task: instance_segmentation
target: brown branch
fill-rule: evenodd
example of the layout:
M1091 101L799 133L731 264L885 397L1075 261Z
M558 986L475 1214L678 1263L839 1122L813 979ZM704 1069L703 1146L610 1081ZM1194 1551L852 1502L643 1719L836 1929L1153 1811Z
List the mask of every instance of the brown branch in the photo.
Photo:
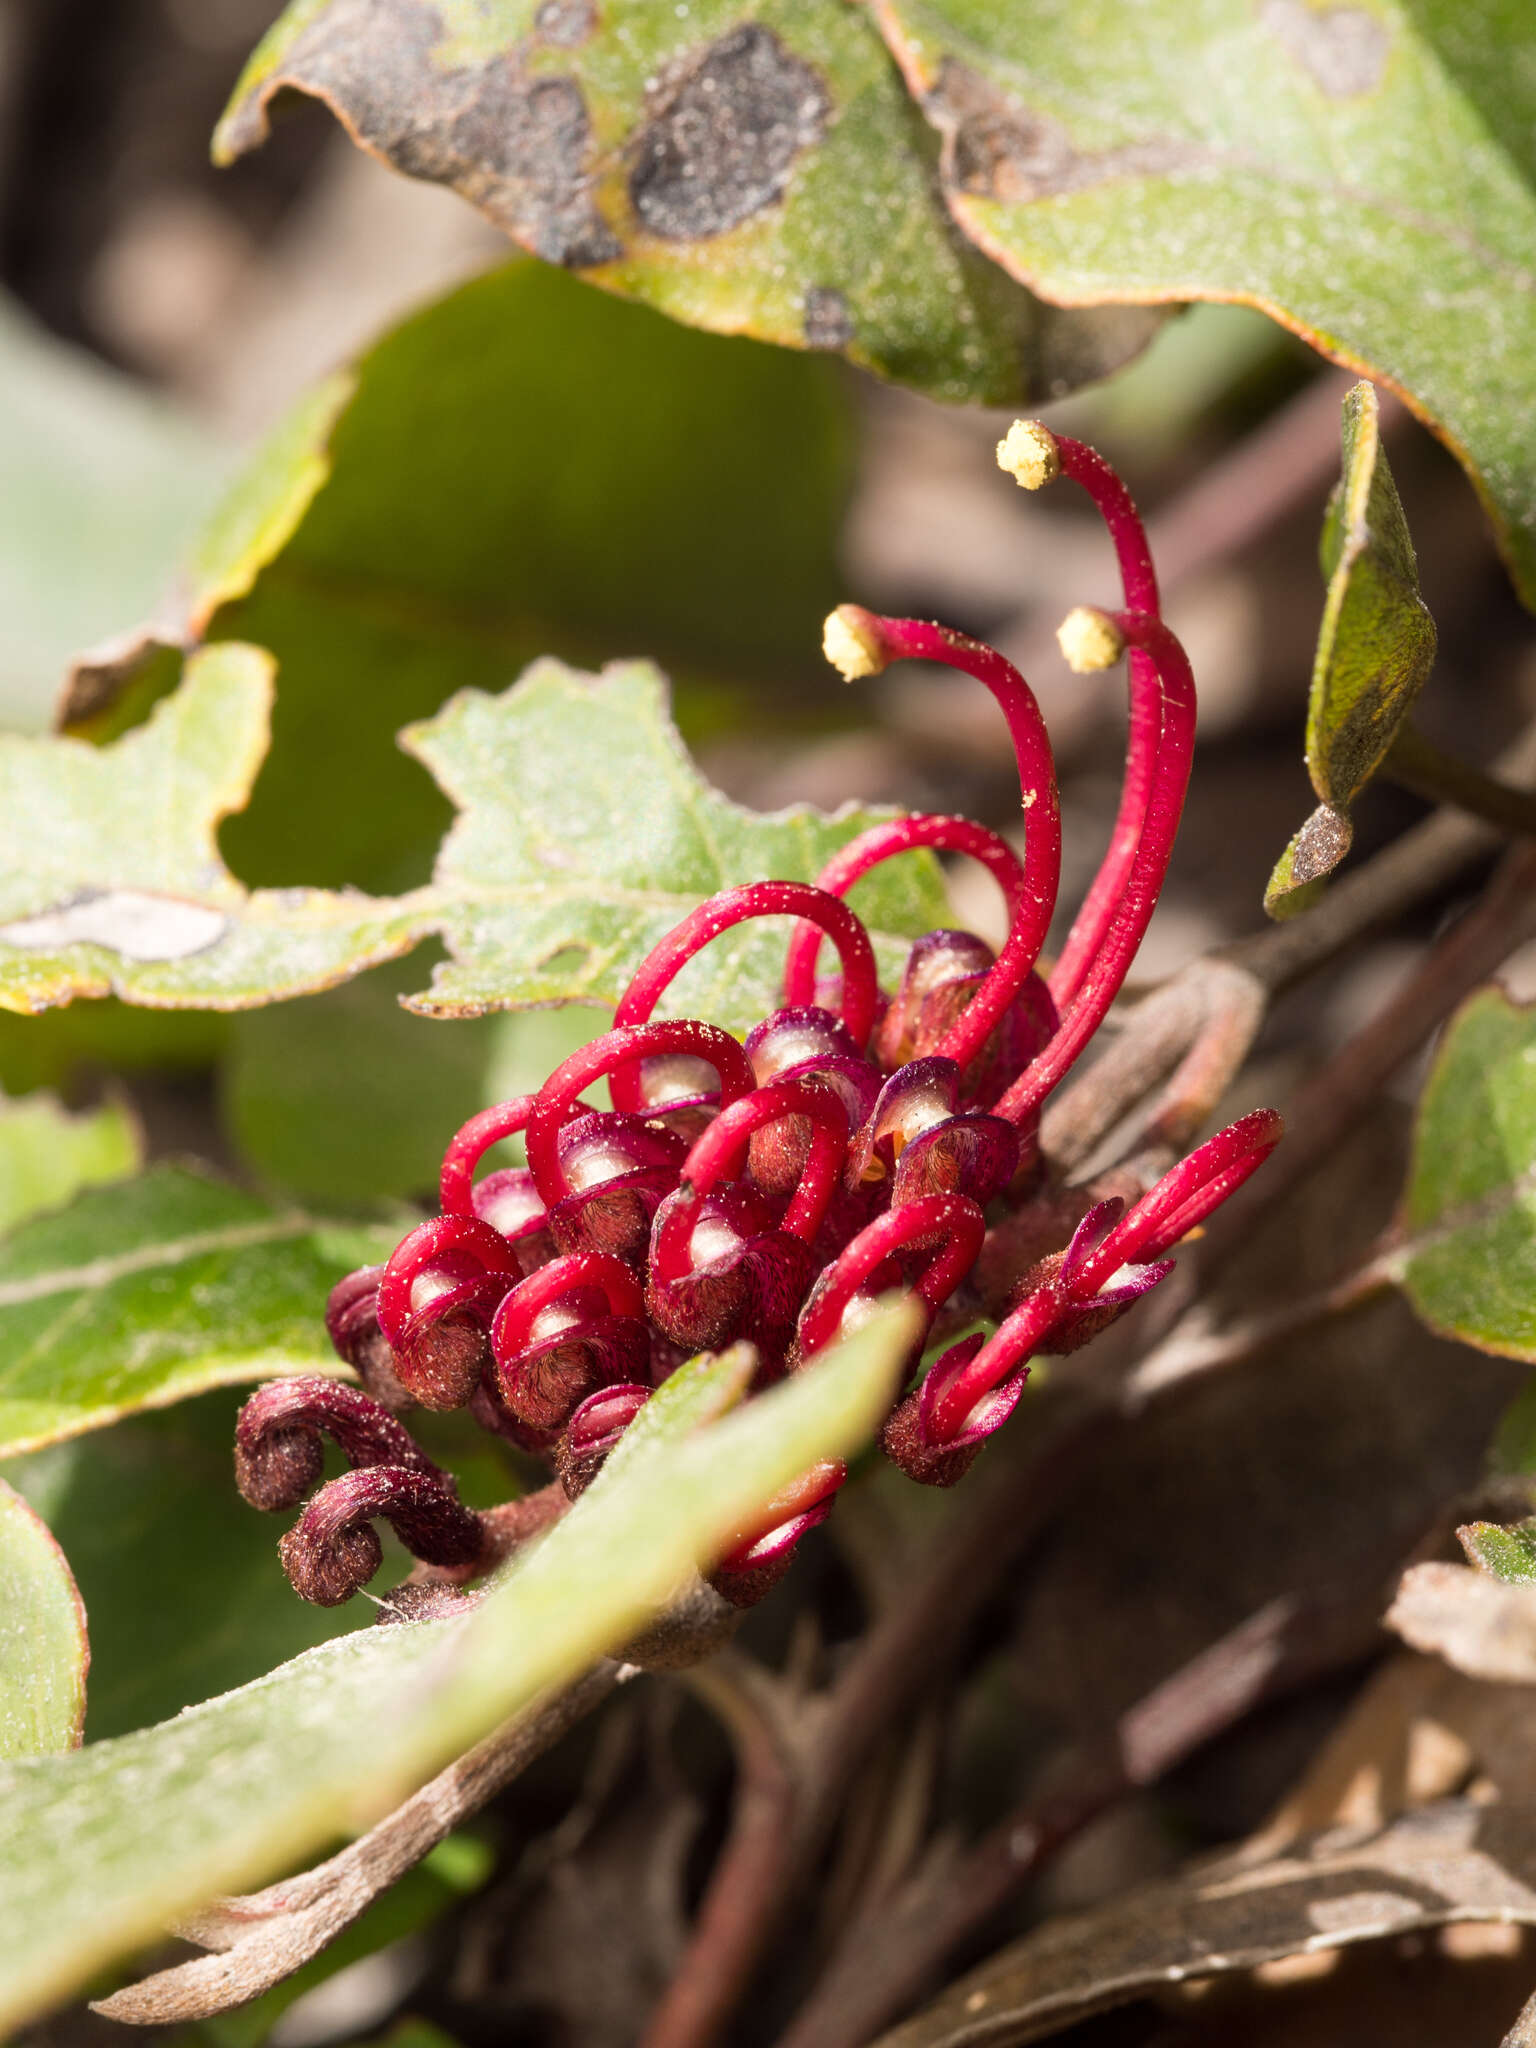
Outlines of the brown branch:
M1499 2048L1536 2048L1536 1993L1523 2006L1514 2024L1503 2039Z
M1253 935L1191 965L1140 1001L1107 1051L1046 1106L1042 1122L1042 1146L1059 1171L1070 1172L1160 1083L1167 1081L1143 1131L1146 1141L1181 1146L1189 1141L1239 1071L1274 996L1327 965L1361 937L1441 892L1500 843L1496 827L1447 807L1400 837L1363 867L1335 883L1319 905L1301 917ZM1500 772L1522 778L1536 771L1535 724L1500 758Z
M604 1700L619 1678L620 1665L604 1659L571 1686L518 1715L451 1764L380 1823L322 1865L253 1894L224 1900L182 1925L183 1936L218 1952L163 1970L94 2004L92 2010L111 2019L138 2024L168 2024L208 2018L249 2000L284 1979L325 1946L462 1821L474 1814L533 1760Z
M715 1864L683 1960L646 2027L639 2048L697 2048L719 2038L763 1952L774 1922L765 1906L779 1895L787 1876L794 1835L797 1777L778 1716L763 1697L769 1674L753 1669L744 1658L723 1652L685 1677L725 1723L735 1751L737 1778L730 1832Z
M1380 771L1384 777L1433 803L1451 805L1496 827L1499 831L1519 836L1536 836L1536 797L1441 750L1410 723L1395 738Z
M1395 1244L1325 1289L1244 1318L1219 1330L1202 1329L1197 1322L1198 1310L1185 1317L1164 1340L1146 1354L1125 1379L1122 1401L1132 1411L1210 1373L1247 1363L1290 1338L1366 1308L1392 1286Z
M1372 1019L1332 1057L1286 1109L1287 1136L1263 1172L1226 1209L1209 1235L1225 1244L1251 1228L1256 1215L1271 1207L1328 1157L1342 1135L1356 1123L1378 1092L1472 991L1482 984L1517 947L1536 934L1536 848L1523 846L1505 857L1483 897L1434 945L1405 983Z
M1116 1381L1085 1374L1063 1392L1027 1458L979 1475L927 1570L867 1635L827 1697L823 1720L786 1805L781 1781L768 1800L741 1814L710 1899L729 1963L716 1971L702 1955L685 1966L693 1983L663 2006L668 2031L647 2035L646 2048L704 2048L720 2035L801 1880L829 1840L856 1769L887 1727L912 1706L957 1655L974 1620L1022 1554L1050 1523L1084 1471L1154 1395L1252 1355L1257 1347L1366 1299L1386 1277L1365 1269L1316 1299L1218 1337L1184 1338L1182 1363L1160 1349L1161 1378L1133 1372ZM1078 1084L1057 1128L1078 1159L1172 1066L1178 1069L1153 1120L1162 1135L1181 1132L1217 1081L1242 1062L1268 994L1321 964L1363 931L1440 888L1495 838L1488 827L1437 816L1334 891L1342 903L1302 947L1294 936L1331 907L1228 951L1212 973L1194 973L1149 998L1099 1067L1118 1062L1096 1088ZM1536 894L1522 864L1536 860L1536 851L1515 855L1480 905L1430 953L1410 984L1305 1092L1296 1112L1300 1154L1313 1157L1313 1129L1335 1134L1467 990L1488 974L1536 921ZM974 1900L1013 1867L1009 1838L999 1831L978 1848ZM1140 1030L1142 1040L1122 1055L1122 1045Z
M949 1956L1086 1825L1130 1793L1155 1783L1206 1743L1234 1727L1260 1704L1368 1655L1379 1634L1379 1597L1373 1587L1370 1599L1345 1603L1275 1600L1166 1679L1121 1716L1109 1741L1082 1749L1057 1773L1054 1787L1023 1801L959 1857L940 1853L894 1900L856 1922L778 2048L856 2048L920 1994Z

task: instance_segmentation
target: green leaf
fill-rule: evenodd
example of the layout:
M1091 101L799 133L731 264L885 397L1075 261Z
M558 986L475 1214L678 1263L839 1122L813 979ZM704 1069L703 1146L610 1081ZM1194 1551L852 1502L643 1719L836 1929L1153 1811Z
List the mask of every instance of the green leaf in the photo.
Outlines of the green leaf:
M885 0L875 11L914 95L944 139L942 169L951 208L968 233L1017 277L1064 305L1114 300L1237 300L1270 312L1330 356L1400 390L1470 469L1526 602L1536 602L1536 410L1530 405L1530 364L1536 352L1536 86L1524 0L1379 0L1369 7L1298 0L1155 0L1129 9L1117 0L1039 0L1004 8L989 0Z
M428 766L462 811L443 848L429 896L452 957L411 1007L435 1017L470 1014L498 1006L577 1000L614 1004L645 953L699 901L717 890L767 876L811 881L835 849L886 812L842 810L832 818L804 806L765 816L731 803L701 779L666 715L665 681L648 663L615 664L593 678L546 659L498 699L464 691L433 722L407 730L402 743ZM727 933L685 969L668 992L666 1010L745 1030L781 1000L786 921L759 919ZM931 856L884 864L849 897L871 926L887 973L898 970L910 937L945 921L943 890Z
M893 1395L898 1362L915 1329L911 1307L897 1307L793 1379L684 1441L663 1437L610 1486L594 1488L465 1620L361 1632L316 1649L251 1685L148 1731L89 1746L67 1758L28 1759L0 1769L0 2023L15 2023L64 1996L89 1974L219 1891L257 1882L384 1811L490 1728L630 1638L768 1497L819 1457L851 1454L871 1434Z
M1478 1522L1463 1526L1456 1532L1470 1563L1504 1583L1516 1585L1536 1585L1536 1517L1507 1527L1485 1522Z
M1496 987L1478 992L1461 1007L1446 1028L1420 1100L1411 1166L1402 1212L1402 1241L1392 1254L1392 1269L1421 1318L1436 1330L1487 1351L1536 1362L1536 1007L1517 1004Z
M391 900L316 890L243 890L217 858L215 822L240 801L260 753L272 682L258 650L216 643L191 658L186 682L140 727L99 750L77 741L0 740L0 793L16 800L0 836L13 864L0 892L0 1005L25 1010L111 989L139 1003L243 1008L329 984L440 932L454 957L413 1006L434 1017L573 1001L612 1005L645 952L706 895L766 875L810 881L839 846L886 812L845 807L832 817L804 806L760 816L728 801L701 779L668 716L665 680L647 663L613 665L594 678L546 658L499 698L465 690L435 719L401 736L463 812L444 844L431 886ZM786 930L781 919L728 935L679 978L672 1008L744 1029L778 1003ZM898 971L908 939L946 919L938 864L923 853L881 866L850 898L872 927L885 970Z
M184 1707L253 1680L274 1666L371 1619L365 1602L327 1611L295 1599L278 1561L276 1545L284 1522L253 1511L237 1493L231 1472L235 1417L244 1394L221 1389L162 1412L145 1414L3 1464L0 1474L41 1516L68 1557L92 1622L92 1670L86 1735L94 1742L170 1718Z
M803 348L830 350L943 398L1005 403L1029 393L1053 395L1112 369L1147 340L1158 317L1136 307L1069 315L1032 299L965 244L946 215L934 171L935 147L868 18L836 0L694 0L686 13L638 0L559 1L389 0L363 8L353 0L296 0L254 55L215 140L223 162L264 140L273 96L296 89L322 98L357 141L408 173L450 184L531 252L693 324Z
M133 1116L121 1103L110 1103L94 1110L71 1115L49 1092L38 1092L17 1100L0 1097L0 1234L9 1230L29 1215L62 1205L83 1188L122 1179L136 1172L141 1162L141 1138Z
M0 1480L0 1759L69 1752L79 1744L85 1714L87 1669L90 1662L85 1609L65 1555L43 1521L17 1492Z
M1373 386L1361 381L1344 400L1343 473L1325 516L1320 552L1327 591L1312 674L1306 738L1307 769L1321 806L1294 837L1270 881L1264 905L1273 917L1290 916L1315 899L1316 885L1343 859L1351 843L1350 806L1378 769L1403 728L1434 661L1437 633L1420 595L1415 556L1398 494L1380 444L1377 395Z
M245 890L224 865L215 842L218 822L243 803L264 751L272 692L272 663L260 649L228 643L191 656L181 688L157 706L149 722L100 750L80 741L0 736L0 1007L30 1013L79 996L114 993L147 1006L237 1008L329 985L414 943L422 924L409 905L315 891Z
M0 1454L9 1455L101 1427L141 1408L164 1406L212 1387L302 1371L339 1370L324 1333L323 1306L330 1287L350 1267L386 1256L399 1230L336 1230L181 1169L161 1166L133 1181L82 1194L64 1211L25 1223L0 1245Z
M298 407L222 510L193 568L194 596L178 633L247 640L270 649L280 664L272 750L248 808L222 835L230 864L251 883L399 890L425 878L449 808L394 746L398 727L434 712L457 687L499 688L545 651L586 663L645 650L666 659L689 685L718 697L721 680L775 685L774 713L783 713L785 685L823 688L819 622L840 595L836 538L851 472L852 430L847 394L832 364L692 333L533 262L518 261L469 283L404 322ZM114 729L101 681L65 723L97 739Z
M1380 441L1377 393L1372 385L1361 381L1344 400L1343 473L1327 508L1320 550L1327 592L1312 676L1306 743L1308 770L1320 801L1346 810L1375 773L1405 721L1434 661L1436 628L1420 594L1415 554L1398 494Z

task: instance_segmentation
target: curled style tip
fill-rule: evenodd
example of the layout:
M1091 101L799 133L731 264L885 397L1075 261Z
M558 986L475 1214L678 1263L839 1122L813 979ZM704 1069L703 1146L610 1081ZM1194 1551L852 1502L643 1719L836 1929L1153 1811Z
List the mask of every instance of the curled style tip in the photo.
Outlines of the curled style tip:
M483 1536L479 1517L460 1503L450 1480L440 1473L411 1466L371 1466L349 1472L323 1486L308 1503L295 1526L279 1541L280 1558L294 1590L305 1600L326 1607L343 1604L381 1568L382 1548L373 1520L387 1519L406 1548L424 1562L442 1567L472 1568L482 1558Z
M926 1049L968 1065L976 1056L1023 987L1044 944L1055 906L1060 877L1061 837L1058 794L1053 753L1038 702L1021 673L996 650L959 632L925 621L871 615L890 658L912 658L937 662L971 675L989 690L1005 717L1017 760L1022 807L1026 815L1025 880L1012 911L1010 932L996 963L978 982L969 1002L938 1043Z
M235 1461L237 1486L248 1504L268 1512L291 1508L320 1480L323 1467L323 1440L330 1437L353 1467L392 1465L433 1472L437 1469L392 1414L364 1391L338 1380L308 1375L269 1382L257 1390L243 1405L236 1426Z

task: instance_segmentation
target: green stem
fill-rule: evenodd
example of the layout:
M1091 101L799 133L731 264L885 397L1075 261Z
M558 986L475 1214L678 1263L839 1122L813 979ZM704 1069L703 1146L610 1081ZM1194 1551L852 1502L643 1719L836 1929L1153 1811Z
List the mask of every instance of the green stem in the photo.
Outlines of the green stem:
M1536 793L1515 788L1439 749L1411 724L1403 726L1385 758L1381 772L1390 780L1431 802L1449 803L1506 831L1517 835L1536 836Z

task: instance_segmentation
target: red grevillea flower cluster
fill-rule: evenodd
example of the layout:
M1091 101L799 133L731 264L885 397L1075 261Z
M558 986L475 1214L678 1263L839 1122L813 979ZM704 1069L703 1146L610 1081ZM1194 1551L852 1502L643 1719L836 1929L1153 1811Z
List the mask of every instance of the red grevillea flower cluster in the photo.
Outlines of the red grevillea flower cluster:
M1102 668L1128 655L1130 714L1125 786L1104 862L1053 966L1040 966L1060 879L1060 819L1052 750L1036 700L1022 676L995 650L948 628L843 605L827 622L826 653L850 681L911 656L974 675L998 701L1017 756L1025 821L1023 858L995 833L958 816L917 815L875 826L846 845L813 884L767 878L710 898L653 949L619 1001L612 1029L563 1062L536 1093L481 1111L452 1138L441 1165L441 1214L409 1231L384 1266L351 1275L332 1292L327 1328L363 1388L319 1377L279 1382L255 1394L238 1422L237 1473L245 1497L264 1509L306 1505L280 1549L296 1590L326 1605L347 1598L379 1568L378 1518L447 1583L482 1569L559 1505L472 1513L398 1420L402 1408L467 1409L482 1426L552 1464L562 1497L580 1493L657 1386L690 1355L745 1340L755 1348L758 1388L797 1371L901 1289L921 1306L924 1327L881 1445L915 1481L953 1485L1018 1402L1034 1355L1076 1350L1171 1271L1169 1252L1259 1166L1281 1133L1273 1112L1255 1111L1199 1147L1132 1205L1052 1190L1038 1141L1040 1110L1105 1019L1145 932L1165 877L1191 768L1196 703L1188 660L1163 618L1141 521L1120 479L1087 446L1019 421L998 449L1001 464L1032 489L1063 473L1088 491L1119 556L1124 609L1071 613L1061 639L1074 668ZM984 865L1004 895L1010 931L999 953L963 930L936 930L915 941L895 991L880 990L870 936L843 898L877 864L916 847L967 855ZM791 919L781 1004L740 1041L708 1021L654 1018L680 968L722 933L763 916ZM715 1569L712 1583L734 1604L749 1605L785 1571L798 1538L829 1514L845 1468L825 1462L770 1504ZM486 1150L523 1133L528 1166L475 1176ZM1055 1220L1015 1272L1006 1266L1031 1217ZM919 1379L924 1352L986 1316L997 1328L951 1341ZM352 1468L317 1488L327 1436ZM595 1110L582 1098L603 1081L614 1106Z

